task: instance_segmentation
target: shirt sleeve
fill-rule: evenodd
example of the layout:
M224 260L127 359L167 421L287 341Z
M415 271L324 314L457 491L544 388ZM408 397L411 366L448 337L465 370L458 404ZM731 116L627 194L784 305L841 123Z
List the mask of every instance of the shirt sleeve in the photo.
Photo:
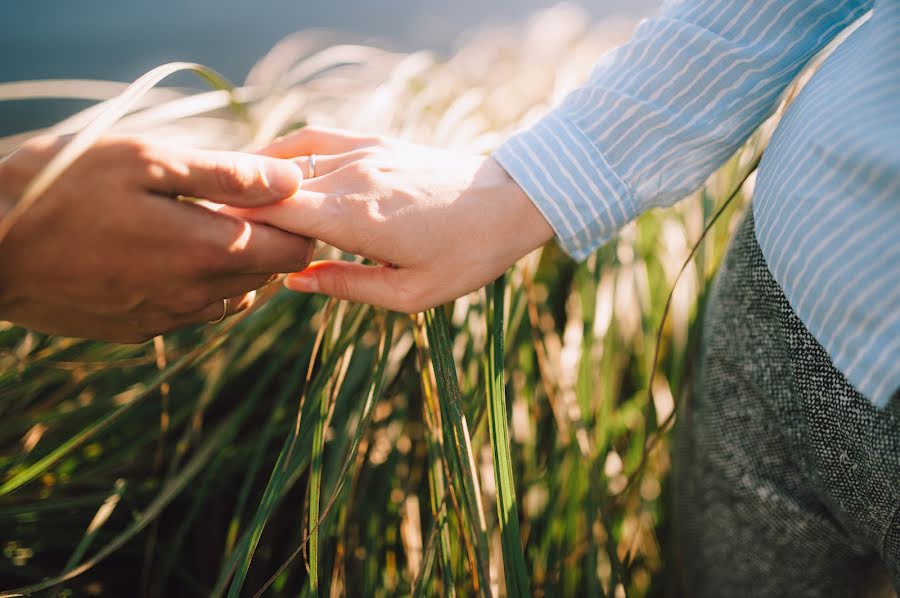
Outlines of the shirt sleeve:
M583 259L612 236L617 229L651 207L670 205L695 190L713 171L725 161L776 108L781 93L819 50L871 7L873 1L803 0L686 0L668 3L657 17L642 23L627 44L609 53L596 66L587 84L568 95L562 103L533 126L510 137L492 155L525 191L552 226L562 247L576 259Z

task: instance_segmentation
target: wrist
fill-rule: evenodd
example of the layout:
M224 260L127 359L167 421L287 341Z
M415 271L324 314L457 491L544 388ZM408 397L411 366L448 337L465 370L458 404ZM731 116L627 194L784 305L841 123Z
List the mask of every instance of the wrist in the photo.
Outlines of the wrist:
M554 238L555 233L550 223L527 193L512 177L499 162L490 156L486 161L485 168L494 173L498 188L498 195L502 197L510 232L515 238L516 258L522 257L531 251L542 246Z

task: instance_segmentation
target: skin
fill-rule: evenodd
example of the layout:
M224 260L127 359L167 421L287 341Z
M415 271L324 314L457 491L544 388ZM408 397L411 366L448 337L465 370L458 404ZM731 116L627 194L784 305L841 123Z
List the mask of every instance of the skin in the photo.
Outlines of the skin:
M343 131L308 127L265 148L265 155L292 159L307 173L310 154L316 153L315 177L305 181L301 190L285 201L250 209L228 209L231 214L321 240L347 252L367 258L379 266L339 261L314 262L305 270L285 279L286 287L300 292L316 292L348 300L376 305L411 314L441 304L484 286L506 271L516 260L553 238L553 230L528 197L499 164L489 157L461 154L378 137L364 136Z
M223 299L228 299L226 316L249 306L253 290L266 283L274 273L297 271L312 259L313 241L198 205L174 200L180 195L202 198L233 206L252 207L277 202L296 193L303 172L291 162L247 154L186 149L155 144L136 137L106 137L94 145L60 176L35 204L25 211L0 244L0 318L41 332L122 342L138 342L179 327L216 320L223 315ZM67 141L62 137L42 137L29 141L0 162L0 208L4 213L16 202L29 182Z

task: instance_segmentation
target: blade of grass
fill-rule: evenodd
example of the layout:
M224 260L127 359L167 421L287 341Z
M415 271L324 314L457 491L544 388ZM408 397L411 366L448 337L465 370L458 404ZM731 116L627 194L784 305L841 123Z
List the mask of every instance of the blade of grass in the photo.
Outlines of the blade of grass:
M476 591L485 596L490 596L490 584L487 533L484 512L479 496L476 467L465 416L462 410L462 398L459 388L450 338L449 322L443 307L427 311L425 319L433 366L435 371L438 400L441 412L441 421L445 446L449 446L449 451L453 477L449 481L459 485L459 493L469 533L476 548L475 575Z
M418 575L413 581L410 595L414 598L432 595L429 591L434 567L435 555L438 550L438 543L436 540L440 534L440 529L444 524L446 509L446 499L437 505L437 516L435 516L428 536L428 540L423 555L422 564ZM444 590L448 591L448 595L455 595L455 590L452 585Z
M30 594L48 589L72 579L89 570L118 549L150 524L219 451L231 441L253 405L248 403L234 412L221 424L212 431L203 445L201 445L182 470L168 482L154 499L135 519L129 526L88 560L77 567L61 575L27 586L0 592L0 598Z
M488 346L484 360L485 376L487 387L487 411L493 459L493 467L497 492L496 498L507 593L512 596L529 596L531 592L520 536L514 478L507 421L507 412L504 377L504 316L505 275L501 275L488 289L489 297L486 310L488 334L487 338Z
M440 566L443 583L449 596L455 597L456 589L452 565L452 548L446 504L448 497L444 472L442 450L440 444L440 424L436 421L440 419L439 409L428 409L432 405L436 405L437 400L434 396L434 382L424 348L425 343L419 326L415 325L413 330L420 375L420 384L423 395L423 415L427 428L426 438L427 446L427 474L429 493L429 503L440 542L437 548L440 554Z
M290 351L283 351L270 360L267 366L256 383L251 393L240 403L254 405L262 398L263 394L269 387L276 374L280 371L290 355ZM168 548L167 557L154 579L154 587L158 589L164 588L169 575L173 569L175 558L178 553L178 547L183 538L183 534L190 528L183 523L179 530L179 534ZM195 504L199 506L205 503L196 499ZM286 391L284 397L290 396ZM286 388L292 388L289 383Z
M229 598L237 598L247 574L253 554L269 519L300 462L306 461L310 447L298 442L309 429L308 417L303 417L304 411L317 408L323 390L343 353L358 333L361 324L369 310L365 307L356 308L349 324L343 329L332 350L320 369L324 374L315 376L309 387L308 400L303 402L302 408L298 412L297 424L293 433L289 435L275 465L243 547L235 552L224 575L219 580L212 593L213 596L221 595L232 570L234 574L228 594ZM299 443L300 450L295 450Z
M9 479L0 486L0 496L7 494L39 476L64 457L119 419L124 414L149 396L153 395L156 389L175 375L211 355L223 344L226 339L223 335L212 342L193 351L156 376L145 386L141 384L136 385L137 388L144 387L131 399L117 408L111 413L83 429L44 457Z
M118 479L115 484L113 491L106 499L98 510L95 516L91 521L82 539L63 568L64 572L72 569L77 566L103 526L106 523L120 501L124 493L127 485L124 479Z
M308 587L310 592L315 595L319 595L319 539L320 519L319 504L322 490L321 486L326 422L328 418L330 407L330 403L324 395L319 401L319 406L313 436L312 454L310 464L308 518L311 527L308 533L309 553L309 568ZM333 390L325 394L330 395L334 394ZM348 351L353 349L348 347ZM342 359L347 359L347 355Z
M313 531L318 528L322 520L332 509L351 474L351 465L355 463L359 447L363 437L368 428L376 404L381 395L385 379L385 371L390 357L393 326L396 315L390 312L386 318L379 345L379 353L380 357L367 392L360 416L351 444L343 462L342 468L336 484L324 509L322 515L312 527L297 549L282 564L262 587L254 594L254 598L259 598L288 566L292 560L300 554L302 546L310 538Z
M261 466L265 450L268 445L277 425L277 419L271 416L267 421L260 438L256 444L249 462L228 529L220 571L221 576L228 559L234 550L241 518L252 488L252 484ZM274 407L276 411L284 405L300 381L303 371L304 359L296 359L295 364L282 386ZM279 357L270 361L270 367L259 383L256 388L261 389L267 385L270 377L283 368L289 354L287 351L281 351Z

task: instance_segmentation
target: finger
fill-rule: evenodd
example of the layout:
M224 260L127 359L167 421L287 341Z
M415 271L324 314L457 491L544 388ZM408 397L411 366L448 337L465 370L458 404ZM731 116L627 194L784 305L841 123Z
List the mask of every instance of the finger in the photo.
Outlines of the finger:
M331 155L321 154L316 154L316 161L313 170L310 166L311 157L307 156L298 156L291 159L300 169L306 180L303 186L306 189L311 189L312 179L327 175L347 165L372 156L372 150L367 148L354 149L355 150L343 153Z
M228 276L214 279L206 283L210 300L239 296L261 288L278 277L278 274L270 275L253 274L255 275L244 275Z
M175 197L180 195L205 199L231 205L249 207L268 204L290 197L299 189L304 175L298 166L289 161L249 153L186 149L164 146L152 146L144 150L141 159L150 162L140 169L143 187L154 193Z
M288 199L275 204L248 209L225 206L219 213L259 224L267 225L294 234L321 240L327 243L349 251L346 247L348 242L358 235L360 223L348 221L342 217L340 203L334 194L314 191L301 190Z
M293 158L299 156L307 156L312 153L326 155L346 153L364 147L378 145L381 140L376 137L343 130L313 126L308 126L292 134L276 140L268 146L260 150L260 154L277 158Z
M204 278L240 275L267 275L297 271L303 268L311 261L315 248L315 241L262 223L247 221L221 210L216 212L199 205L164 201L151 197L153 209L146 209L143 225L147 228L163 228L182 259L190 260L189 269L192 274Z
M241 224L247 232L232 242L228 248L228 258L225 262L225 272L265 275L297 271L307 266L312 259L316 246L316 240L294 234L268 225L243 221Z
M128 319L82 312L72 308L61 309L59 305L47 303L33 303L28 306L27 312L11 314L9 317L22 327L55 336L92 339L118 343L140 343L152 338L153 333L139 329Z
M383 266L368 266L358 263L339 261L322 261L313 263L304 271L292 274L285 278L285 286L294 291L323 294L340 299L369 304L407 313L414 313L430 307L422 301L421 297L412 290L413 282L410 271Z

